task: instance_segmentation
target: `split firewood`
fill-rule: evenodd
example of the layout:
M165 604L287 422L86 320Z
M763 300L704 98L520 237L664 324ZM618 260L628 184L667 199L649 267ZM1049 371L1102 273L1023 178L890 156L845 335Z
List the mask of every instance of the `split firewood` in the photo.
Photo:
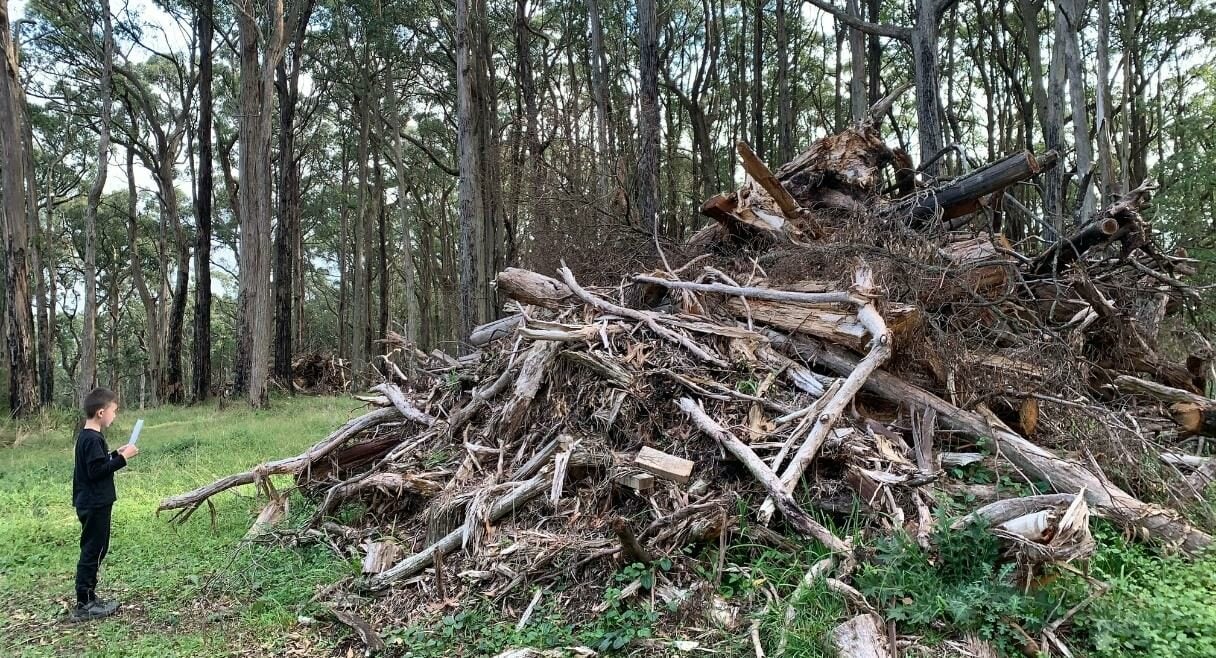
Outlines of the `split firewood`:
M516 328L524 323L524 317L520 312L512 315L492 321L474 328L468 339L468 343L476 347L481 347L495 340L512 335Z
M634 459L634 465L658 477L681 484L685 484L690 481L695 462L665 453L648 446L643 446Z
M759 158L746 142L737 142L737 149L743 169L755 180L774 201L786 218L793 219L804 218L806 222L806 229L804 233L809 239L818 239L822 232L819 226L812 220L804 217L804 210L765 164Z
M1049 562L1064 563L1092 555L1096 544L1089 527L1089 510L1082 492L1066 503L1060 503L1004 521L993 528L994 534L1013 542L1013 551L1022 565Z
M1010 284L1018 261L1010 254L1014 253L1013 246L1004 235L984 233L976 235L968 234L951 234L947 243L938 252L959 270L957 274L952 272L949 278L960 283L963 290L989 298L1003 294ZM958 285L946 289L949 293L943 301L951 301L962 296Z
M519 373L515 383L512 397L507 403L500 415L495 431L507 439L513 438L520 429L524 416L547 376L550 364L557 354L561 344L551 341L541 341L534 343L522 360Z
M617 476L614 481L623 486L628 487L637 493L644 494L654 490L654 476L648 473L631 472Z
M940 456L941 465L946 468L964 467L973 464L982 462L985 458L985 455L978 453L942 452Z
M268 532L282 521L289 511L289 499L285 496L273 496L262 509L245 536L246 540L256 538Z

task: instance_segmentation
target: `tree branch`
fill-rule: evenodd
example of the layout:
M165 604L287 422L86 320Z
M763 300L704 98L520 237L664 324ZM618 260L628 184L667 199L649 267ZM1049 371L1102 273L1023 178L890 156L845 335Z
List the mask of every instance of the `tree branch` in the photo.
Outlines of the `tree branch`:
M889 37L903 41L910 41L912 32L909 28L886 24L880 24L872 23L851 15L825 0L803 0L806 2L832 15L839 20L852 27L872 35Z

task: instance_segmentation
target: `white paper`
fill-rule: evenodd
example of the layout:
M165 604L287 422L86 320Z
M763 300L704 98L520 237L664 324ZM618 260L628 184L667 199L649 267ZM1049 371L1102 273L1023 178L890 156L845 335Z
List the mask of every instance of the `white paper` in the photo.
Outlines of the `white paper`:
M143 419L138 419L133 429L129 442L129 444L134 445L139 437L144 421Z

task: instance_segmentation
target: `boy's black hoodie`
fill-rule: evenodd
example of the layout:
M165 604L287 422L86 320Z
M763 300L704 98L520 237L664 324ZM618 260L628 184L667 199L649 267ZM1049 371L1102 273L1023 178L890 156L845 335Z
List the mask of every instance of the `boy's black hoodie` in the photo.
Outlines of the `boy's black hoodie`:
M103 436L100 432L86 428L79 433L75 447L75 461L73 477L73 505L77 510L104 507L112 504L117 500L112 473L126 466L126 460L120 453L109 451Z

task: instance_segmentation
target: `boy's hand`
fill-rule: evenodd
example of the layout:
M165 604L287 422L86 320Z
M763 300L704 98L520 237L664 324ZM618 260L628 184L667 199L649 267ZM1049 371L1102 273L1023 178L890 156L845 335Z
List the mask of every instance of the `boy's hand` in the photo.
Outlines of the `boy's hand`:
M129 460L138 454L139 450L135 445L129 444L125 444L118 448L117 452L123 456L127 460Z

